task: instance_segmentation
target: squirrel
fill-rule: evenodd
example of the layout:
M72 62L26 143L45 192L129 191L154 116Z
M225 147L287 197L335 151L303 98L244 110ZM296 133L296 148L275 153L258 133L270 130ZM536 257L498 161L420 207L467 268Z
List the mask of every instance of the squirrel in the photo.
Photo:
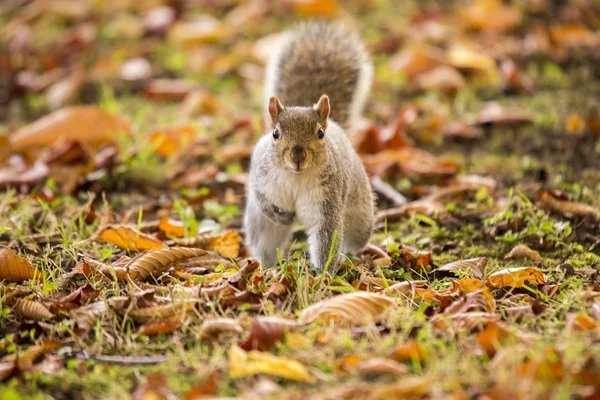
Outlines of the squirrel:
M368 176L344 129L352 128L361 116L366 98L371 86L373 67L364 46L356 34L350 33L336 25L321 23L306 23L284 34L279 46L272 53L266 69L265 95L268 100L268 122L273 129L260 139L252 153L247 189L247 201L244 221L247 242L253 256L261 257L270 266L277 264L277 249L286 252L292 236L292 225L296 220L302 224L308 237L310 258L314 271L321 274L329 262L329 272L336 273L340 251L352 253L360 250L367 245L374 227L374 197Z

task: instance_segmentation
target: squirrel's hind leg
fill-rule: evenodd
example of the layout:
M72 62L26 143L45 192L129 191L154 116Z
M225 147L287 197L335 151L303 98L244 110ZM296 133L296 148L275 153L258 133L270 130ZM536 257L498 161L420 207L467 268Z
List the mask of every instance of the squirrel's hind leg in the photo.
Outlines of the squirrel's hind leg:
M362 205L356 205L347 209L344 215L344 240L342 244L342 249L344 253L351 253L355 254L364 248L368 243L374 228L374 212L373 207L364 204Z
M266 266L272 266L277 264L277 249L279 248L283 257L287 252L287 248L292 236L292 224L284 225L278 224L272 221L259 211L255 204L249 203L247 208L244 222L246 233L246 241L249 247L252 256L263 259Z

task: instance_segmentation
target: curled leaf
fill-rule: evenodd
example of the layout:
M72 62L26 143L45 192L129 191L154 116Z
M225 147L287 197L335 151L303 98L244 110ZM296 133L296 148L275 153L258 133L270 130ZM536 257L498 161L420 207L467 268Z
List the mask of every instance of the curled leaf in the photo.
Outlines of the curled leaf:
M358 369L361 374L372 377L373 376L389 375L394 376L402 376L407 374L409 370L406 365L394 360L386 358L373 358L368 360L363 361L358 365Z
M475 277L479 279L482 279L484 275L484 271L488 261L487 257L478 257L476 258L453 261L435 269L436 273L442 272L453 273L466 273Z
M17 299L13 309L17 312L16 313L25 318L37 321L40 321L52 319L54 316L43 304L39 302L22 299Z
M507 287L512 288L520 288L526 286L532 286L536 287L545 284L546 280L543 273L538 269L531 267L524 267L520 268L507 268L490 275L486 282L489 287L496 288L503 288Z
M0 281L15 282L20 282L26 280L32 279L37 275L39 278L40 273L26 260L12 250L7 248L2 248L0 251Z
M312 305L302 311L299 320L299 324L307 324L317 320L332 320L345 323L354 324L363 324L377 319L381 317L387 309L395 304L393 299L373 293L365 292L353 292L332 297Z
M593 206L582 203L567 201L558 199L548 192L543 192L540 197L540 206L548 210L559 213L567 217L571 217L600 216L600 210Z
M175 247L171 248L163 248L146 253L133 260L128 267L128 273L131 278L135 280L145 280L151 277L158 277L169 268L178 262L194 257L200 257L208 254L205 250L181 247Z
M259 374L273 375L292 380L310 383L314 383L315 379L308 371L304 365L295 360L287 358L274 356L270 353L255 351L246 352L236 345L232 345L229 351L229 376L234 379Z
M163 216L160 220L158 226L159 230L164 233L167 237L171 238L176 237L183 237L185 234L185 227L183 223L179 221L170 220L167 216Z
M192 308L193 304L186 302L177 302L168 304L153 306L130 310L127 314L133 321L146 323L155 320L166 319L173 319L176 317L182 317L188 310Z
M371 393L369 397L370 399L381 400L393 399L394 398L398 399L419 398L425 395L429 389L430 383L426 378L420 377L407 377L394 383L377 386Z
M76 323L76 331L79 336L86 337L91 329L99 318L108 311L105 301L98 301L71 311L70 315Z
M229 318L212 318L204 321L203 322L200 328L201 333L201 337L205 338L210 337L216 336L221 333L227 333L240 334L243 332L243 328L237 320Z

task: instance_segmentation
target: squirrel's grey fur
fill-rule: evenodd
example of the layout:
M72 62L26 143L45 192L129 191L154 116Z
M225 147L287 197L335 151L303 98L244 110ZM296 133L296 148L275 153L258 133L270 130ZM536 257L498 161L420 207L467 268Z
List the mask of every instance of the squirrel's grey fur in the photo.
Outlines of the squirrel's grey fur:
M306 24L286 34L283 44L272 56L267 71L266 93L269 97L268 114L273 130L261 138L254 150L249 175L245 220L246 238L253 255L263 257L268 265L277 263L276 248L285 252L291 238L293 221L300 221L308 236L312 264L317 272L322 272L333 249L330 271L335 273L340 249L346 252L356 252L367 244L374 226L374 199L368 177L342 126L349 127L360 116L372 75L372 66L362 44L357 37L334 25L322 24ZM336 231L338 240L333 240Z

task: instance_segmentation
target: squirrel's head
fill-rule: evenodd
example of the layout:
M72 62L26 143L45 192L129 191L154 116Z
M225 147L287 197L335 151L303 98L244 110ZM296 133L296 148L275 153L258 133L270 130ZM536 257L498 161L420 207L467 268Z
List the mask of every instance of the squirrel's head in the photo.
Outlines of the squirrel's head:
M292 172L299 173L319 165L324 165L325 149L326 142L325 138L330 110L329 99L324 93L313 107L284 107L276 96L270 98L268 110L273 124L272 138L274 162L277 166L289 168Z

